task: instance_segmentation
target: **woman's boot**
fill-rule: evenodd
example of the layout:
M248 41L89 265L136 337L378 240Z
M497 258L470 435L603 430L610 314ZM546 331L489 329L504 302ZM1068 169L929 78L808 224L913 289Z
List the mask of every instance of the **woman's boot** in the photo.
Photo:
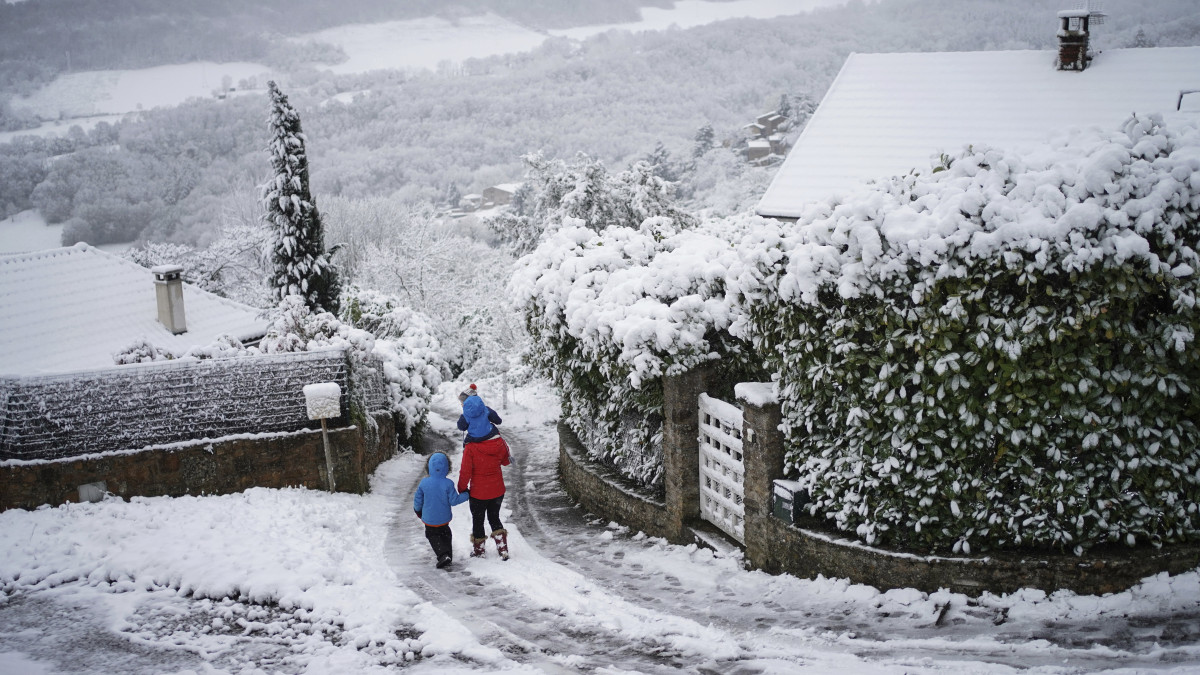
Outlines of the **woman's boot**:
M471 539L473 547L471 557L483 557L485 553L484 547L488 537L476 538L472 535Z
M507 542L507 530L502 528L497 530L492 533L492 536L495 540L498 552L502 560L509 560L509 554Z

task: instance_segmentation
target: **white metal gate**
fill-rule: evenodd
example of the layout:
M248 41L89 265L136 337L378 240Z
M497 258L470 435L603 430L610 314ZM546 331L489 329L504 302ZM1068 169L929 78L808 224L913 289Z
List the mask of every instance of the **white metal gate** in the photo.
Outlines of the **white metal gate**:
M740 543L744 544L744 473L742 435L743 422L742 411L733 405L702 393L699 396L699 473L701 517L715 525Z

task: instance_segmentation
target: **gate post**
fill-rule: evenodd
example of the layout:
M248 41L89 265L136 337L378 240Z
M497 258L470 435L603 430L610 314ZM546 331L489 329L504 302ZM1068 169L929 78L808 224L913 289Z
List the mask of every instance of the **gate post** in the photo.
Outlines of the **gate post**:
M662 442L665 500L669 533L667 539L672 543L691 543L686 534L686 525L700 516L699 476L699 432L698 397L707 387L709 369L703 365L678 375L663 375L663 435Z
M784 476L784 449L783 434L779 427L782 421L781 407L773 383L740 383L735 386L735 396L743 410L744 507L745 527L745 558L752 568L763 569L770 557L769 552L773 537L769 529L773 499L773 480Z

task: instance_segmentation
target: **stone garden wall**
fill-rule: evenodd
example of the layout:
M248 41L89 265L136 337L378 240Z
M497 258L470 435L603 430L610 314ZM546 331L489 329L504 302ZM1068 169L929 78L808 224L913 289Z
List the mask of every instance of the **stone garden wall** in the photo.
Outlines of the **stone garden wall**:
M212 440L201 440L131 451L106 453L54 460L10 460L0 464L0 510L94 500L108 494L124 498L235 493L253 487L282 488L292 486L328 490L328 483L321 429L235 436ZM338 492L362 493L369 489L368 477L381 462L393 456L396 450L395 421L390 413L373 414L374 429L367 432L356 425L329 429L330 448L334 464L334 479Z
M745 562L752 568L810 578L822 575L886 589L914 588L931 593L943 589L969 594L1013 592L1021 588L1035 588L1050 592L1064 588L1083 594L1101 594L1128 589L1142 579L1163 572L1177 574L1200 567L1200 545L1179 545L1157 549L1094 549L1082 557L1040 552L1007 552L982 556L943 557L871 548L791 509L777 509L775 480L783 477L784 448L779 405L763 386L738 385L738 405L743 411ZM587 510L599 516L678 544L693 543L692 529L700 520L697 427L699 393L705 390L706 373L702 370L664 379L664 496L660 501L641 495L612 471L586 459L586 453L570 430L560 424L560 472L564 489Z

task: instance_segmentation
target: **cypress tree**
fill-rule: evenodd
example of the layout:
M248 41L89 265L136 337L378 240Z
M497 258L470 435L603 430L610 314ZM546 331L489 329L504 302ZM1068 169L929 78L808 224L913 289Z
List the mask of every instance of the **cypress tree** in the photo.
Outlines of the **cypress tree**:
M272 112L268 120L273 135L268 148L271 156L273 177L260 188L265 221L272 230L272 273L271 284L276 301L290 295L300 295L313 310L336 313L338 309L339 283L337 271L329 259L333 252L325 252L323 226L309 187L309 172L305 148L306 138L302 131L299 115L272 80L268 85Z

